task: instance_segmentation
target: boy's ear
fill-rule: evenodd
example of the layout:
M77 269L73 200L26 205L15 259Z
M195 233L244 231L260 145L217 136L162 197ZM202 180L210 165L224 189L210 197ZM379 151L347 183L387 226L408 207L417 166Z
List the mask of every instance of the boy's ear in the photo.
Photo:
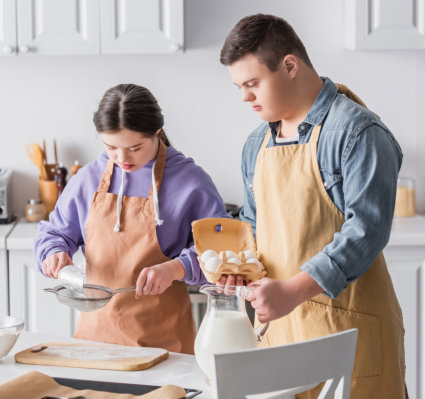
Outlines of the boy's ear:
M295 55L291 54L288 54L283 58L281 62L281 66L286 72L292 76L295 76L299 68L299 63L298 59Z

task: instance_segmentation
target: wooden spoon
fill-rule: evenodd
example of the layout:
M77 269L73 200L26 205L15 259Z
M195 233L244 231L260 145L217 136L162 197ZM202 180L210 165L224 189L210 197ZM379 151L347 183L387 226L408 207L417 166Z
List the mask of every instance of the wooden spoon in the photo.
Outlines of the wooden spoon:
M25 145L25 148L29 157L32 162L36 165L40 172L40 179L43 180L48 180L48 177L45 166L43 162L43 154L42 150L38 144L36 143L30 143L31 150L29 149L27 145Z

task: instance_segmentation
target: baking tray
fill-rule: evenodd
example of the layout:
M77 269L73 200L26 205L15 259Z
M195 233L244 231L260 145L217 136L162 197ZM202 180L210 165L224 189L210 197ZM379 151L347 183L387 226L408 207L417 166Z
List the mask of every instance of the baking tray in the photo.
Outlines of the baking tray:
M145 394L161 387L160 386L156 386L132 384L111 382L102 381L86 380L52 377L58 384L79 390L88 389L113 393L121 393L137 395ZM201 393L201 390L189 389L185 388L186 394L185 399L193 398Z

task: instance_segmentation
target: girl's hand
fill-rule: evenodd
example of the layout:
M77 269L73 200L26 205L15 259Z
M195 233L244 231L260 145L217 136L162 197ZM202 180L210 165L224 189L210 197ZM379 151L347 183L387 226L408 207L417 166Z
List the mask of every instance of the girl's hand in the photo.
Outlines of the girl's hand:
M183 266L177 258L169 261L149 267L144 268L140 273L136 285L136 298L139 298L143 295L161 295L167 288L171 286L174 280L179 280L183 278L185 273Z
M45 276L57 279L60 270L64 267L68 265L72 265L73 261L72 260L67 253L63 252L57 252L47 257L42 263L42 271Z

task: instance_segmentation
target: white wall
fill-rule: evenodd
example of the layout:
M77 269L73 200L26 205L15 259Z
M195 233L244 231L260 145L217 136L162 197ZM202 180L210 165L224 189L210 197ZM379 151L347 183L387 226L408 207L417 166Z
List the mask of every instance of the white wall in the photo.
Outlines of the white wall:
M260 122L248 105L241 102L238 90L232 83L227 68L219 64L219 53L226 35L238 20L247 15L259 12L276 14L288 20L294 27L305 44L316 69L320 74L347 85L363 99L369 107L377 113L392 130L402 146L405 155L402 173L417 177L417 211L425 213L425 117L425 51L386 51L354 52L344 48L344 2L340 0L185 0L185 42L186 50L183 54L130 56L0 57L0 166L14 169L13 192L15 211L21 213L28 198L37 197L37 172L25 153L24 145L32 141L40 143L43 138L48 142L48 158L52 159L52 138L57 140L60 160L68 167L78 158L84 164L97 157L103 147L92 125L92 116L105 90L119 83L131 82L147 86L155 94L165 114L167 132L176 147L193 158L211 175L226 202L242 204L242 187L240 175L240 153L246 137Z

